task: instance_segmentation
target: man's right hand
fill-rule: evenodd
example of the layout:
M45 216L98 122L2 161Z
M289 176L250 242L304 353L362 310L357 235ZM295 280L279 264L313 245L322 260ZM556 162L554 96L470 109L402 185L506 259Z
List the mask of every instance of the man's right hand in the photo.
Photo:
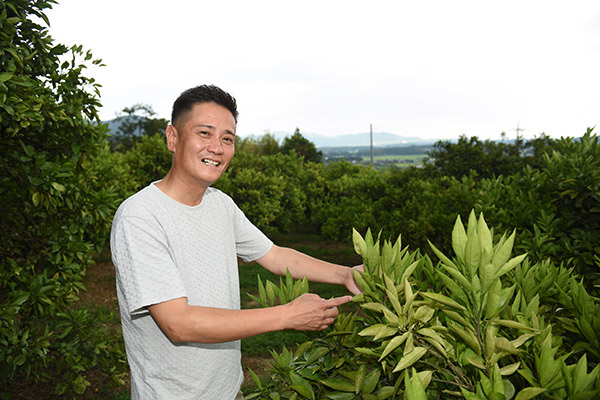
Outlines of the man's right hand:
M310 293L306 293L286 305L286 314L289 318L286 324L287 329L316 331L325 329L333 323L338 314L337 306L350 302L353 296L343 296L326 300L315 294Z

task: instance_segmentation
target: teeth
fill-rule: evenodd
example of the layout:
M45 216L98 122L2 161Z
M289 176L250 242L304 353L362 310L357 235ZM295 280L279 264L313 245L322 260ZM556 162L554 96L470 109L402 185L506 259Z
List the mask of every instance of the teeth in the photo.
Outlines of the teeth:
M206 164L208 165L215 166L215 167L219 165L220 165L220 163L216 161L208 159L203 159L202 161Z

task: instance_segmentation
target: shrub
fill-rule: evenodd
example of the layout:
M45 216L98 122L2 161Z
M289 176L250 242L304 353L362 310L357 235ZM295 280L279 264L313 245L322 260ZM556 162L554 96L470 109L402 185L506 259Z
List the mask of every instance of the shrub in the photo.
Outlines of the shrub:
M276 154L264 156L243 152L236 155L227 171L221 177L214 186L222 190L231 196L245 213L259 228L267 230L277 228L283 231L289 230L293 225L305 223L305 213L307 196L303 189L306 181L305 165L300 157L294 154Z
M245 399L389 399L465 398L469 399L594 398L600 394L600 368L596 354L598 321L592 314L598 310L598 301L587 294L577 282L578 277L548 263L529 264L526 254L512 256L516 232L496 236L482 217L471 212L466 227L457 217L452 233L452 259L430 244L439 261L435 264L418 251L411 252L398 240L381 242L368 231L364 238L355 231L353 239L356 251L363 257L366 272L354 275L363 292L353 298L362 310L350 314L341 313L332 327L319 338L301 344L294 350L273 351L274 362L267 378L262 380L251 370L256 387L246 392ZM587 311L559 313L567 298L577 298L569 308ZM303 283L286 282L280 292L290 293L294 287L303 287ZM413 277L420 269L432 278L422 283ZM577 346L571 346L570 331L577 332ZM552 283L544 275L550 271L558 281Z
M588 290L595 290L593 284L600 281L594 257L600 253L600 148L597 138L590 128L581 139L564 138L558 141L554 151L545 155L545 167L540 170L528 168L519 174L494 180L482 181L476 199L476 206L488 215L496 227L517 227L521 229L520 240L522 248L527 250L535 262L549 257L554 263L565 263L574 267L576 271L584 277Z

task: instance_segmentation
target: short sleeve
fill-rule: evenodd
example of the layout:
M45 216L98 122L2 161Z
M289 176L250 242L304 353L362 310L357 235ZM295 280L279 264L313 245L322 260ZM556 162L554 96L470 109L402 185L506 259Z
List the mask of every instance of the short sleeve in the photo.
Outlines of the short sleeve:
M270 251L273 245L272 241L266 237L263 232L258 229L255 225L250 222L241 209L239 209L234 203L234 210L236 250L238 257L239 257L246 262L250 262L262 257Z
M127 303L127 311L132 314L144 313L150 305L182 297L187 297L184 285L169 249L166 236L159 223L150 219L137 216L127 216L117 213L114 220L111 235L111 251L116 270L117 280Z

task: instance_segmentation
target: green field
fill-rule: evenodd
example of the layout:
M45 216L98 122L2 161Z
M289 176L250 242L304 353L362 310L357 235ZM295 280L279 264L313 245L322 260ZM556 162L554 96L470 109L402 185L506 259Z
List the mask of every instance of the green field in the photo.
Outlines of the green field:
M421 154L400 155L398 154L394 155L390 154L391 155L377 155L373 157L374 163L389 163L401 166L420 165L427 155ZM362 156L362 163L370 163L371 159L370 156Z

